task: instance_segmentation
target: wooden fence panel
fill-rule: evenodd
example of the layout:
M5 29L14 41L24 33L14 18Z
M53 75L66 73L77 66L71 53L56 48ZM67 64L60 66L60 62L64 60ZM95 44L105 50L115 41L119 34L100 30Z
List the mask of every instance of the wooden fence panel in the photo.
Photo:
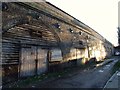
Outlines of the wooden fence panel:
M21 51L21 65L20 76L30 76L35 75L35 55L36 57L35 53L36 55L35 48L31 47L33 48L22 48Z
M38 54L37 59L38 57L38 62L37 73L40 74L44 72L46 72L47 68L47 50L41 49L39 46L37 52Z

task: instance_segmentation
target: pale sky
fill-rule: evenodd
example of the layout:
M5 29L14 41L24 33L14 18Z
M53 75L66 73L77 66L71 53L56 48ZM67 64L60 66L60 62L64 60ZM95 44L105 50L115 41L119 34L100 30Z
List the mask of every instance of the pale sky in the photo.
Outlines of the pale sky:
M64 11L68 13L79 20L86 24L95 30L99 33L109 41L116 46L118 44L117 35L118 19L118 1L120 0L45 0L53 4Z

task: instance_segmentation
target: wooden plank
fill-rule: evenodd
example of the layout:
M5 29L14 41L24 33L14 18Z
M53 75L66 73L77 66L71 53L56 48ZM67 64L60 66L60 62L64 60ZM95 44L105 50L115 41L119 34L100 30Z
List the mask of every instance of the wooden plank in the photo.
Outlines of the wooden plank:
M36 48L32 47L30 48L22 48L21 51L21 65L20 76L22 77L27 76L31 76L35 75L35 58L36 54L34 49Z
M47 69L47 51L43 49L42 50L39 46L37 52L38 56L37 54L38 64L38 69L37 72L38 70L38 75L45 72Z
M62 54L60 49L54 49L50 51L52 52L51 58L51 61L61 61L62 59Z
M33 46L32 45L31 50L29 57L30 58L29 62L29 66L30 68L29 69L31 77L32 76L36 74L35 72L36 68L35 64L36 65L35 61L36 59L36 48L37 47Z
M9 42L16 43L26 43L30 44L31 42L31 44L42 45L47 46L45 45L50 46L52 45L50 44L56 45L57 43L56 39L52 38L50 40L48 36L47 39L41 38L43 39L30 37L19 36L15 35L15 37L13 34L9 34L5 37L4 38L5 40ZM8 38L7 39L7 37L8 37Z
M2 64L7 64L5 63L9 64L16 63L14 62L18 63L19 57L19 45L11 42L5 42L3 38L2 43Z

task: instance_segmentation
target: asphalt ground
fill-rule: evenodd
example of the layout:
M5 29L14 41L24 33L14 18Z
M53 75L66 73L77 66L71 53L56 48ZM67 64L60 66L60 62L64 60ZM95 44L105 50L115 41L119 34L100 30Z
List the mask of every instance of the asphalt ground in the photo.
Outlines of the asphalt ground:
M108 59L103 62L104 63L98 64L92 68L89 68L81 70L74 71L74 73L69 73L68 75L54 79L49 81L49 80L45 82L39 82L28 86L28 87L33 88L103 88L111 76L112 76L111 73L112 68L119 58L120 57L115 57ZM109 62L111 63L108 63Z

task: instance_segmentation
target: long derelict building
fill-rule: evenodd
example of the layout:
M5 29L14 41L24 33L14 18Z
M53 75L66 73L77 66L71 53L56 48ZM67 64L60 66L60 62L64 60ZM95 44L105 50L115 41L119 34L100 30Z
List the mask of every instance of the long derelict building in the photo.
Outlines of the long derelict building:
M2 72L3 82L8 82L24 77L32 76L41 74L49 71L53 71L56 69L60 70L66 67L69 67L73 65L78 65L85 64L91 60L94 59L97 61L105 60L103 59L109 57L114 53L113 45L98 33L94 30L88 26L67 13L58 8L50 3L45 1L41 2L3 2L2 5Z

